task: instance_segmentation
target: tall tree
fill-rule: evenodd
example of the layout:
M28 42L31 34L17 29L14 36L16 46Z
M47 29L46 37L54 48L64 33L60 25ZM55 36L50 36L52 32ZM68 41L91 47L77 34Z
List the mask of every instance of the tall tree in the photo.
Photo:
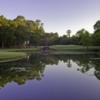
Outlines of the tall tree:
M71 32L71 30L67 30L66 34L67 32L67 37L70 38Z
M32 29L30 39L30 45L33 45L37 47L41 42L42 40L43 35L45 32L43 27L43 23L41 23L41 21L37 19L31 26L32 26Z
M100 31L98 30L99 31L95 31L92 35L92 42L94 43L91 43L95 46L100 46Z
M3 49L5 46L5 45L7 38L7 34L8 30L7 30L9 26L8 21L2 14L0 17L0 44Z
M22 47L24 44L26 39L27 27L25 18L22 16L17 16L14 20L14 21L16 24L15 37L15 45L18 47Z
M91 38L89 32L84 29L82 29L78 31L76 35L79 37L80 43L81 44L87 47L88 50L88 46L91 45Z
M94 25L94 30L95 30L93 34L92 35L93 45L98 46L100 46L100 20L98 20Z
M99 20L94 24L94 28L95 32L98 31L100 31L100 20Z

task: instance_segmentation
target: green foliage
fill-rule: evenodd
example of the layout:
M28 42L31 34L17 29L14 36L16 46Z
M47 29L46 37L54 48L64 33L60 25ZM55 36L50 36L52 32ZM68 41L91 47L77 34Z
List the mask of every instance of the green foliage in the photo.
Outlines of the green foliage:
M76 35L79 39L79 43L83 45L83 46L87 46L87 49L90 44L91 46L91 36L88 31L84 30L86 29L82 29L80 30L76 33Z
M95 32L99 30L100 32L100 20L99 20L95 23L94 28Z
M96 31L92 36L92 39L93 45L98 46L100 46L100 31Z
M41 35L45 33L44 32L43 23L42 24L40 20L33 21L31 20L26 20L24 16L18 16L13 20L6 19L4 16L0 16L0 47L4 48L5 47L24 47L28 45L29 46L38 45L38 44L41 40Z
M43 27L43 23L40 22L42 21L38 19L34 21L32 20L28 20L23 16L17 16L15 19L11 20L10 20L6 18L2 15L0 17L0 48L4 48L19 47L26 47L35 46L37 47L39 45L68 45L72 44L77 45L83 45L88 47L90 45L99 46L100 44L100 20L97 21L94 26L94 33L90 35L90 33L84 29L79 30L76 34L71 36L71 30L67 30L66 35L60 36L59 36L57 32L55 33L52 32L48 33L45 32Z
M27 54L23 52L10 52L4 51L0 51L0 62L4 62L11 61L25 57Z
M96 31L92 34L92 39L93 45L100 46L100 20L98 20L94 26L94 30Z
M67 32L67 37L70 38L71 30L67 30L67 31L66 34Z

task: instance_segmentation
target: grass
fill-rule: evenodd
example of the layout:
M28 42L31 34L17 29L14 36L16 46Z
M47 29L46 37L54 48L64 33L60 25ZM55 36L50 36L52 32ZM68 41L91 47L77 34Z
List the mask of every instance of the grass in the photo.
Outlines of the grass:
M38 53L41 47L40 46L36 48L19 48L5 49L0 49L0 62L10 61L22 58L26 56L28 52L30 53L31 52L36 53L37 51ZM87 48L83 46L77 45L52 45L54 46L50 46L50 51L49 49L50 54L82 54L87 52ZM95 51L99 51L99 55L100 53L100 46L89 46L88 53L91 53Z
M62 50L75 49L84 49L84 47L83 46L71 45L55 45L51 46L51 49L57 49Z
M87 49L87 47L78 45L51 45L53 46L48 46L50 47L50 51L53 51L51 52L56 51L66 51L64 52L69 51L86 51ZM5 49L0 49L0 53L2 51L6 51L9 52L7 51L14 52L38 52L42 46L38 46L37 48L19 48ZM100 50L100 46L89 46L89 51L98 50Z
M50 50L55 51L83 51L81 52L86 51L87 51L87 47L78 45L54 45L49 47L52 49ZM100 50L100 46L89 46L88 51L97 51L95 50L99 51Z
M22 58L28 55L26 54L29 52L35 52L39 51L39 49L40 47L36 48L13 48L7 49L9 48L5 49L0 49L0 62L7 62L17 60Z
M23 52L10 52L4 51L0 51L0 62L5 62L19 59L25 57L27 54Z
M4 49L0 49L0 53L2 51L6 51L9 52L7 51L12 52L26 52L30 51L28 52L33 51L38 51L40 47L36 47L38 48L16 48Z

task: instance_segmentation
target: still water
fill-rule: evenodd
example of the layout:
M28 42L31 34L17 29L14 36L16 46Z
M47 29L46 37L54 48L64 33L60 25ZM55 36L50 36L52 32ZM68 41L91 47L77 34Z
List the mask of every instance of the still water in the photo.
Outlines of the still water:
M100 100L100 60L98 59L92 59L90 58L100 57L97 55L71 55L44 55L36 54L32 54L28 57L27 57L24 59L17 61L6 63L1 63L0 66L0 100Z

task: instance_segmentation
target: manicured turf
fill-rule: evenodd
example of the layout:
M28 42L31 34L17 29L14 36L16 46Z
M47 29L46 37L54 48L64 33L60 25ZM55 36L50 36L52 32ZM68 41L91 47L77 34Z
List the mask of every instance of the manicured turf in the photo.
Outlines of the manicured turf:
M9 61L14 60L25 57L26 55L26 53L22 52L12 52L0 51L0 62Z
M74 51L84 51L85 50L86 52L87 48L86 46L74 45L51 45L53 46L49 46L51 51L69 51L67 50L71 51L69 50ZM39 51L41 47L42 47L44 46L39 46L36 48L20 48L6 49L0 49L0 51L6 51L9 52L7 51L14 52L35 52ZM89 46L89 48L87 49L92 50L100 50L100 46Z
M56 51L54 50L59 51L86 51L87 49L87 47L86 46L74 45L52 45L54 46L50 46L51 50L53 50ZM100 50L100 46L89 46L88 49L90 51L96 50Z
M42 47L38 46L38 48L20 48L6 49L0 49L0 62L5 61L15 60L26 56L27 54L24 52L30 53L31 52L35 53L38 52L39 53L40 52L40 48ZM49 46L50 48L49 53L54 54L72 54L83 53L87 52L87 48L83 46L77 45L52 45L54 46ZM100 46L89 46L88 51L89 53L94 52L95 52L99 51L100 54L100 47Z
M0 51L5 51L9 52L7 51L14 52L22 52L20 51L25 52L29 52L27 51L31 52L29 51L35 51L39 50L40 47L36 47L38 48L16 48L4 49L0 49Z

